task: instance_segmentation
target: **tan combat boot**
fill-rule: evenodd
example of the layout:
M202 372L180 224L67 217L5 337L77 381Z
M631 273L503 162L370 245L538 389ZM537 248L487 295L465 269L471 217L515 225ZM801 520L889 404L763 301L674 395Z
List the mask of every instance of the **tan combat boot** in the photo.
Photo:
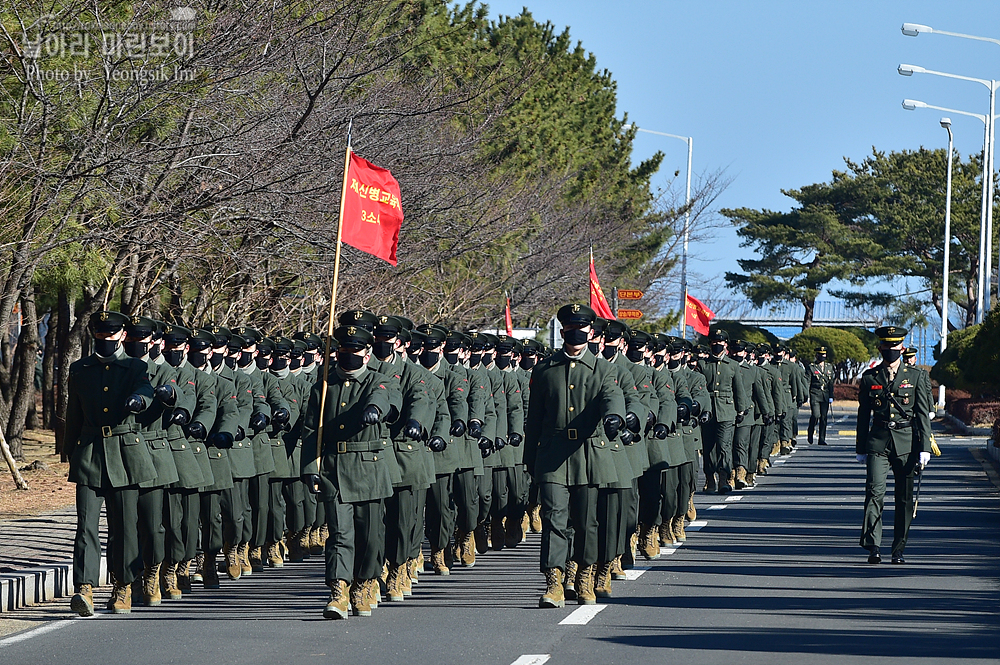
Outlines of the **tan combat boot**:
M779 454L781 445L779 441L776 441L772 446L770 453L771 456Z
M283 567L283 560L281 556L278 542L267 543L266 550L266 565L272 568L278 568Z
M563 584L563 574L561 570L557 568L553 568L545 570L546 586L546 590L539 600L539 608L559 608L565 606L565 598Z
M596 575L593 584L595 598L608 598L612 596L611 583L613 562L601 562L596 565Z
M368 586L366 581L358 580L354 580L350 587L350 601L354 616L362 616L369 617L372 613Z
M592 605L596 604L596 598L594 586L597 563L584 567L579 567L577 573L575 586L576 590L577 601L579 605Z
M686 534L684 526L684 517L681 516L674 519L674 539L678 542L686 542Z
M178 600L182 598L182 593L178 586L178 580L176 572L179 564L165 562L161 567L160 573L161 577L160 582L163 593L167 599L174 600Z
M484 554L489 551L490 547L489 536L485 522L480 524L475 528L474 535L475 545L476 549L479 554Z
M309 530L303 530L298 532L290 534L287 540L288 558L291 563L298 563L303 561L308 546L309 538ZM303 547L303 541L305 544Z
M264 568L263 554L263 550L261 547L257 547L250 550L249 561L253 572L262 572Z
M612 563L611 576L612 580L628 580L622 565L622 557L618 556Z
M737 467L735 475L735 485L734 485L736 489L743 489L747 486L746 479L746 469L741 466Z
M404 596L412 596L412 587L414 578L411 566L412 566L415 561L411 559L401 566L401 586Z
M71 600L70 606L72 610L82 617L89 617L94 615L93 592L93 587L89 584L78 584L75 589L75 593Z
M190 578L190 582L204 582L203 577L202 570L204 566L204 560L205 558L204 553L198 553L193 561L193 569L191 569Z
M756 475L754 472L746 473L746 487L750 488L755 487L755 480Z
M131 585L125 584L120 584L115 581L107 607L113 614L127 614L131 612Z
M319 533L319 544L321 548L325 548L326 543L329 537L329 529L328 525L324 523L320 528ZM321 551L316 553L318 554L324 553Z
M541 533L542 529L542 522L540 514L540 505L535 504L530 511L530 528L533 533Z
M203 584L206 589L220 589L220 583L216 567L216 553L204 554L201 571L201 575Z
M578 564L574 561L567 561L565 565L565 574L563 578L564 597L571 600L576 599L576 581L578 569Z
M142 577L142 588L143 602L145 606L159 606L162 602L162 597L160 589L160 572L161 564L156 564L144 569Z
M689 521L694 521L697 517L697 510L694 503L694 492L691 492L689 499L689 503L687 509L686 516Z
M189 559L179 563L176 570L177 578L177 588L182 592L189 592L192 590L191 583L192 579L190 571L193 561Z
M348 618L349 610L349 603L346 590L348 584L343 580L336 580L328 583L331 593L331 597L324 610L323 614L324 618L334 620L342 620Z
M402 578L404 567L390 564L388 574L385 581L386 591L386 597L389 602L403 602L404 596L402 586Z
M445 550L439 550L432 550L431 563L435 574L443 576L450 575L450 570L447 565L445 555Z
M225 571L231 580L238 580L242 573L242 567L240 564L238 554L238 546L232 546L225 544L223 548L223 557L225 561ZM207 571L207 564L203 572L203 576ZM215 566L212 566L214 571Z
M303 544L304 554L304 558L309 558L311 554L319 555L323 554L325 547L326 537L323 530L327 528L325 525L319 529L313 528L310 532L308 542Z
M460 545L460 553L459 560L462 567L470 568L475 566L476 560L476 550L474 542L474 533L463 533Z
M379 603L382 599L378 578L365 581L365 588L368 600L370 605L373 610L378 608Z
M672 527L669 520L661 522L658 528L658 543L659 547L666 547L675 544L673 538Z
M250 551L249 542L241 543L237 549L238 558L241 568L241 575L247 577L252 575L253 571L253 567L250 561Z
M791 447L790 441L781 441L779 445L779 453L782 455L786 455L790 454L792 450L792 445Z
M658 534L655 526L650 526L642 525L639 540L639 545L645 559L650 560L659 558L660 554L658 542Z
M530 530L531 521L527 510L522 517L520 528L522 536L520 540L521 543L525 542L527 534Z

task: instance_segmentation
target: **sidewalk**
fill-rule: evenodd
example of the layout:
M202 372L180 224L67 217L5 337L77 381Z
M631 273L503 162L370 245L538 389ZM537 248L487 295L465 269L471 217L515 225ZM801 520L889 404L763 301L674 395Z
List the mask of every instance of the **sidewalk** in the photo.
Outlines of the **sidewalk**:
M72 569L73 544L75 533L76 515L73 506L53 512L29 517L0 520L0 613L70 595L73 593ZM106 521L102 510L100 526L101 543L106 542ZM106 562L102 555L101 564L101 580L106 582Z

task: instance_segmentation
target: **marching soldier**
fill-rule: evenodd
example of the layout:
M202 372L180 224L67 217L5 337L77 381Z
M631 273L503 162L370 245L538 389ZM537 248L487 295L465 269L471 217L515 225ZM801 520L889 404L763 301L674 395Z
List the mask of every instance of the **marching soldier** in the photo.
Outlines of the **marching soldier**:
M749 402L743 383L738 377L738 365L727 356L729 336L726 331L718 329L710 333L711 355L699 365L705 377L708 390L711 396L711 418L703 427L706 480L706 491L714 491L716 484L715 479L718 475L718 490L720 494L732 491L733 485L732 444L737 417L748 410Z
M621 454L618 438L625 425L625 405L610 365L600 362L587 348L588 337L597 315L587 306L574 304L561 307L556 315L563 327L564 347L533 368L528 418L525 429L525 464L539 486L543 527L540 567L546 578L546 590L539 602L540 607L562 607L565 603L562 579L566 561L572 558L579 566L575 586L580 604L592 604L597 601L593 591L593 577L597 556L597 489L617 481L614 462L610 455ZM570 523L574 528L570 543Z
M816 349L816 361L809 366L809 388L810 418L808 430L808 443L814 443L814 434L818 426L818 445L827 445L826 436L829 408L833 401L833 392L835 377L833 365L827 361L827 348L819 345Z
M928 390L924 390L919 370L905 364L900 358L907 329L894 326L884 326L875 330L883 363L862 374L859 392L856 449L858 462L867 465L864 517L860 545L869 551L868 563L875 564L881 563L882 516L887 474L891 468L893 474L895 499L892 564L902 564L913 508L913 477L929 462L931 433L929 413L933 407Z

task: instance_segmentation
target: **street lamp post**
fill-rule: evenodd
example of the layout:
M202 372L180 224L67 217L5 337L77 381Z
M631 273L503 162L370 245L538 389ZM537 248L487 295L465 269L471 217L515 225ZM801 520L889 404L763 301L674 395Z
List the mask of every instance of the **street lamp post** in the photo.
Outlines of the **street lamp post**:
M910 76L916 73L922 73L979 83L987 87L990 92L989 115L979 116L985 123L983 178L983 197L981 209L981 223L979 265L979 277L977 289L977 302L976 323L982 322L986 312L990 309L991 299L992 248L993 184L993 159L994 155L993 140L994 136L993 127L996 91L1000 85L999 81L980 79L936 71L913 65L901 64L897 70L900 75Z
M940 125L948 131L948 154L947 167L944 247L943 266L941 339L940 352L943 354L947 347L949 308L950 246L950 225L952 189L953 136L950 118L941 118ZM943 411L945 407L945 384L939 384L938 409Z
M685 323L687 287L687 270L690 221L691 183L693 146L693 137L689 137L634 127L636 131L678 139L686 142L687 148L686 188L685 201L685 219L683 229L680 308L681 316L680 324L681 337L686 340L686 327ZM627 131L635 126L631 124L622 125L622 130Z

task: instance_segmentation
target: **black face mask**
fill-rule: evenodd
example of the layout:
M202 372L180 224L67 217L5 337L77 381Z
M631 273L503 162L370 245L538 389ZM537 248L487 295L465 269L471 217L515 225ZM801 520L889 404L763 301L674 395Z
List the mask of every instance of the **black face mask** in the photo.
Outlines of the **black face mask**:
M206 350L193 350L193 349L188 352L188 360L194 367L200 368L205 365L209 358L209 352Z
M511 363L512 357L504 355L497 355L495 361L498 368L502 369L506 369Z
M675 369L679 367L682 361L678 358L676 359L671 357L667 361L667 365L668 369Z
M901 349L891 348L889 349L881 349L880 352L882 356L886 363L892 363L899 359L901 354Z
M161 355L161 346L158 344L152 344L149 349L148 353L149 353L150 358L155 360L157 358Z
M183 350L165 350L163 354L165 361L170 365L174 367L179 367L183 359Z
M103 357L109 357L114 355L122 342L116 340L94 339L94 353Z
M385 359L389 358L393 351L394 345L392 342L384 341L375 341L373 344L373 352L376 357L380 359Z
M445 352L444 356L447 362L453 365L457 364L459 360L459 356L458 352Z
M209 361L214 369L219 368L222 364L226 357L224 352L213 352L209 359Z
M224 359L226 365L231 369L236 369L236 357L226 356Z
M238 366L242 368L248 367L254 360L252 352L242 351L240 357L237 362Z
M303 353L301 362L303 367L313 364L315 361L315 352L311 351L307 351Z
M302 367L302 361L301 357L292 357L289 361L289 366L290 370L296 370Z
M483 354L480 352L479 353L473 352L470 356L470 366L474 368L479 365L483 358Z
M658 355L654 355L653 362L653 366L657 368L661 367L664 363L664 356Z
M289 359L285 357L275 357L271 360L270 367L271 369L280 371L284 369L289 366Z
M627 350L626 355L628 359L635 363L639 363L643 362L644 358L644 350L640 348L630 347Z
M521 359L520 363L521 369L529 370L533 368L537 362L537 358L534 356L526 356Z
M566 344L573 346L581 346L587 343L589 336L589 332L582 329L563 329L563 337Z
M714 355L719 356L723 353L725 349L725 345L720 343L716 343L711 345L711 350Z
M595 341L588 341L588 348L590 352L596 356L601 352L600 343Z
M145 342L125 341L123 344L126 354L134 358L141 358L147 354L149 349L149 344Z
M605 346L602 352L603 357L609 360L613 358L617 354L618 350L617 347L611 346Z
M351 353L343 353L338 356L338 364L341 369L345 371L355 371L360 369L365 365L364 357Z
M257 355L259 356L255 360L258 369L263 370L261 371L268 369L270 362L270 356Z
M493 362L494 358L492 353L483 353L482 355L481 362L483 365L488 366Z
M419 358L420 364L426 368L430 368L436 365L440 360L441 356L440 352L424 350L420 353Z

